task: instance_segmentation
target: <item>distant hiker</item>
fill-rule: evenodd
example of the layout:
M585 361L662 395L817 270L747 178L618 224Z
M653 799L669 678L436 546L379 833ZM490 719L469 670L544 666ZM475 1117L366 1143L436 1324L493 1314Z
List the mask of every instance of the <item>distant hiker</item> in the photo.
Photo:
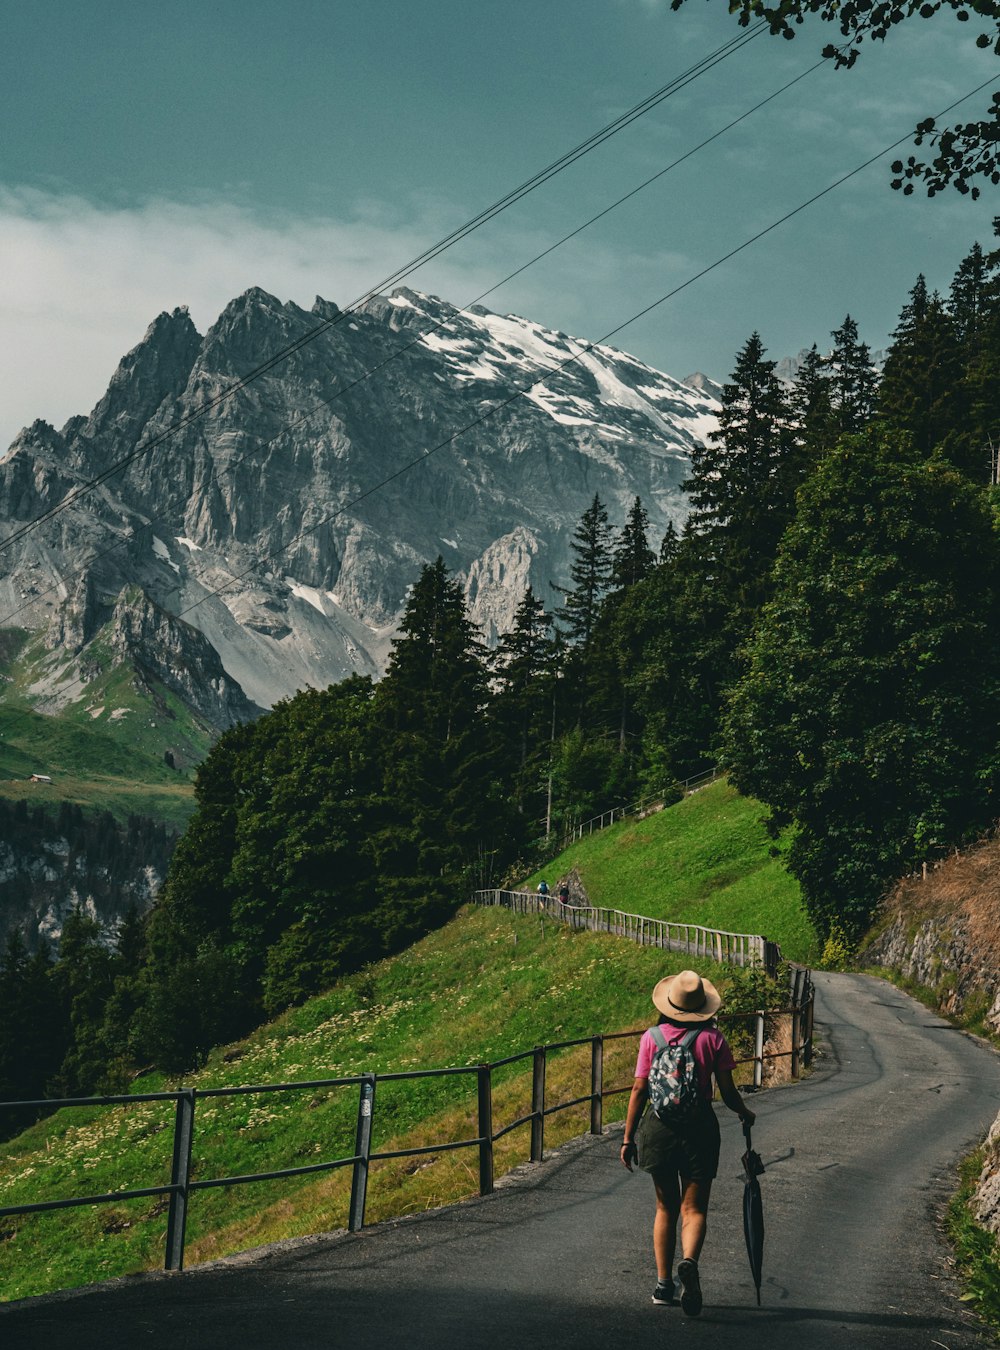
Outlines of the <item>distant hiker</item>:
M564 906L570 904L570 891L567 883L563 882L560 886L558 892L558 899L560 904Z
M676 976L658 981L651 999L661 1014L658 1025L644 1032L640 1044L620 1155L623 1165L631 1172L633 1161L652 1175L656 1196L653 1242L658 1277L652 1301L663 1306L676 1302L673 1270L678 1218L681 1222L682 1259L677 1267L683 1312L692 1317L701 1313L702 1301L698 1261L704 1241L711 1186L718 1169L721 1131L712 1105L712 1074L724 1103L749 1125L756 1115L744 1102L733 1081L734 1058L728 1043L712 1022L722 1002L715 986L692 971L683 971Z
M543 878L539 883L537 887L537 894L544 899L549 895L549 888L545 879Z

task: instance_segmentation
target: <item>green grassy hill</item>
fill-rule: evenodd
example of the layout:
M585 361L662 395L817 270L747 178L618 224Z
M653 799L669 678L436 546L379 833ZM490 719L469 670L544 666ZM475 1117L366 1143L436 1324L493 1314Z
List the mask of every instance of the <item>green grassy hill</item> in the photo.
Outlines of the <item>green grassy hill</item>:
M111 668L90 682L81 697L50 714L37 711L28 690L43 668L65 664L62 654L45 652L39 639L28 641L28 634L0 632L0 796L49 805L65 800L84 807L106 809L123 821L130 814L142 814L181 828L193 812L193 767L181 770L168 766L164 752L171 746L176 763L191 766L201 761L211 745L211 737L197 725L178 697L159 687L155 698L138 686L132 674L123 667ZM52 784L40 785L28 781L36 773L52 777Z
M8 699L0 707L0 795L9 800L27 799L32 805L52 806L63 800L85 807L108 810L121 821L131 814L145 815L182 829L195 808L192 783L186 775L174 772L160 759L143 751L140 737L130 746L124 734L111 736L99 728L85 724L73 717L46 717ZM28 781L34 772L51 776L52 784L39 784Z
M450 923L401 954L363 971L231 1047L219 1048L186 1083L196 1089L492 1062L537 1044L647 1026L654 1016L649 993L657 979L686 965L687 956L642 948L610 935L575 932L552 920L468 906ZM795 920L780 929L781 905L795 906L796 896L761 842L757 808L719 785L639 825L626 824L576 847L570 860L583 870L600 856L605 860L587 878L601 876L609 899L654 915L656 895L714 924L724 912L733 929L756 929L749 917L767 915L773 932L794 947ZM170 1179L172 1103L137 1104L124 1108L62 1111L0 1147L0 1206L162 1184ZM0 1221L0 1297L11 1299L161 1265L167 1205L156 1197ZM194 1175L203 1178L301 1165L352 1153L357 1101L354 1089L202 1100L195 1111ZM350 1177L345 1168L330 1174L195 1194L188 1216L188 1264L278 1239L346 1226ZM475 1077L379 1084L376 1099L374 1148L381 1151L476 1135ZM476 1152L462 1151L374 1164L369 1191L368 1221L438 1206L476 1192ZM530 1108L531 1061L497 1071L494 1129L524 1114ZM589 1046L550 1058L547 1101L568 1100L589 1090ZM608 1046L604 1087L625 1089L606 1108L606 1120L623 1115L637 1044L631 1039ZM589 1117L584 1105L549 1118L545 1129L548 1148L587 1129ZM525 1126L497 1142L497 1175L528 1158L529 1131ZM739 973L705 964L704 971L735 999ZM134 1090L153 1091L175 1085L149 1075ZM748 916L739 913L739 896L748 896ZM614 858L622 859L621 881L614 878ZM742 855L748 876L738 875Z
M740 795L722 779L691 794L673 807L639 821L624 822L580 840L525 881L524 888L533 890L543 875L551 887L575 866L593 905L729 931L758 933L780 944L784 958L811 964L818 958L817 940L801 904L798 884L784 867L785 840L773 841L763 828L764 806Z

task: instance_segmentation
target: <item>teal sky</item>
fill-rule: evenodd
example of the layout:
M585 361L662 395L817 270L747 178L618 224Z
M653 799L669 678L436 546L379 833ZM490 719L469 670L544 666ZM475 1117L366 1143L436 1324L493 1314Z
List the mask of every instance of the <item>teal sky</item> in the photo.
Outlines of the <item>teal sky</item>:
M0 70L3 134L0 138L0 444L38 415L58 424L97 401L117 360L161 309L187 304L203 330L232 295L255 284L308 307L316 294L345 303L737 32L723 4L691 1L676 15L660 0L422 0L286 0L285 4L167 0L157 5L40 0L6 8ZM598 337L992 74L997 58L975 49L975 24L907 22L849 72L817 72L485 302L587 338ZM614 339L615 344L680 377L698 368L722 379L744 339L757 328L775 358L820 344L850 311L873 348L883 346L918 272L943 291L974 239L989 244L1000 199L991 188L977 204L955 194L904 199L889 189L888 159L859 176ZM832 33L815 23L792 43L762 37L407 282L462 304L813 63ZM952 116L972 118L989 102L986 90Z

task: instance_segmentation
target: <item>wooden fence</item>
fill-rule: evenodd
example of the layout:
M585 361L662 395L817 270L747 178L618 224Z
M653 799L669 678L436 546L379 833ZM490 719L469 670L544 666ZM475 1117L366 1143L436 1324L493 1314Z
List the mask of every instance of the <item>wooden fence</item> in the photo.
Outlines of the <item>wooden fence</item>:
M526 915L545 914L576 929L604 932L627 938L639 945L684 952L692 957L741 966L761 965L769 975L775 975L780 959L780 946L760 935L732 933L698 925L651 918L607 908L575 906L561 903L555 896L496 888L474 892L473 901L481 905L498 905Z
M559 852L583 838L628 818L641 818L663 808L664 800L660 794L642 798L630 805L611 808L587 821L574 826L564 834L559 847ZM716 767L680 781L676 785L683 795L688 795L720 777L723 771Z

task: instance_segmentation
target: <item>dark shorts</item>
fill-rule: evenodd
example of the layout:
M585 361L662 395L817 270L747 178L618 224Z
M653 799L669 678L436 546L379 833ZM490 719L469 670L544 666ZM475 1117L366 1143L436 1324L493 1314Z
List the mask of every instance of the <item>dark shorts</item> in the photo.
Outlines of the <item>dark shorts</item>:
M694 1181L712 1180L717 1175L720 1150L720 1131L718 1121L710 1104L706 1103L703 1111L691 1120L680 1125L666 1125L650 1110L646 1111L635 1134L639 1167L658 1178L662 1174L665 1178L678 1175Z

